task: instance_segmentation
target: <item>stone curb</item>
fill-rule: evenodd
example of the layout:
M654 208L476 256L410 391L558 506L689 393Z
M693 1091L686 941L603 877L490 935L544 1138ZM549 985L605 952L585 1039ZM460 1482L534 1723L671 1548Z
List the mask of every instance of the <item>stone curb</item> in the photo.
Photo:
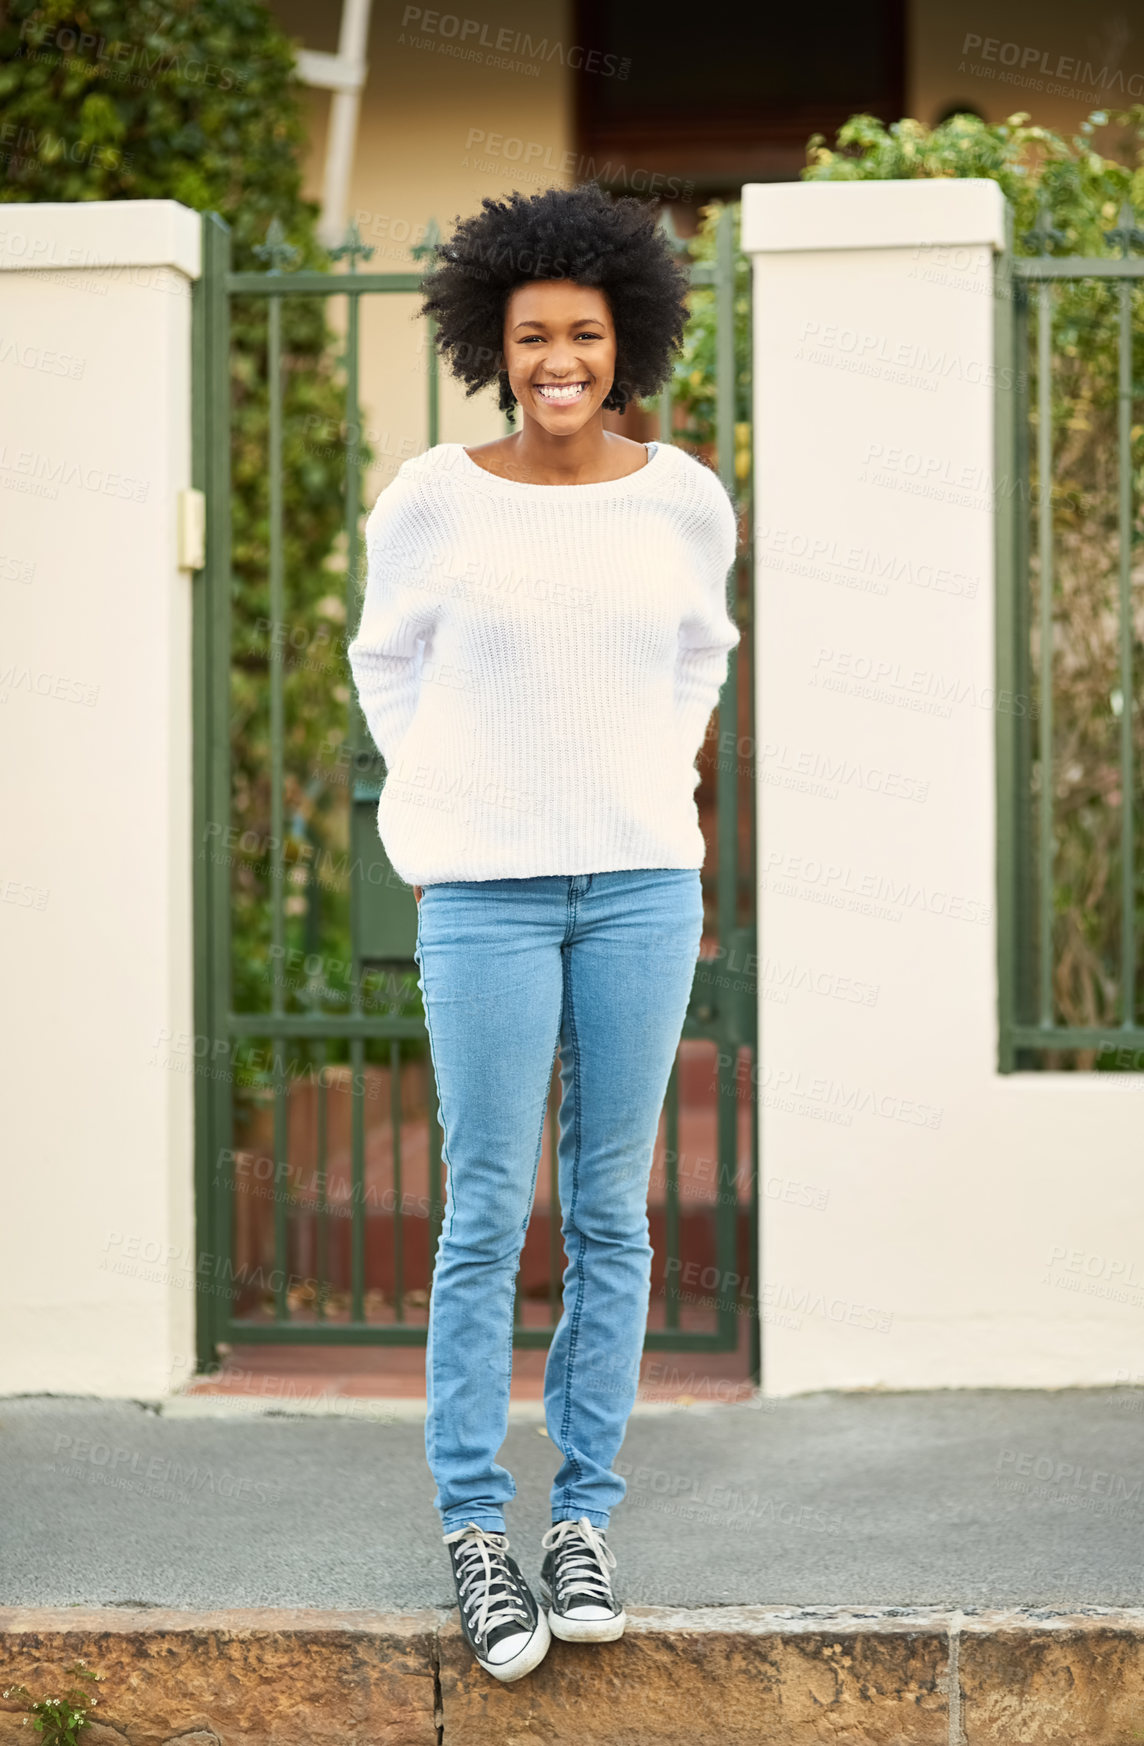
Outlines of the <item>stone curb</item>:
M965 1611L919 1608L634 1608L622 1641L593 1647L556 1643L538 1671L514 1686L500 1686L474 1667L452 1611L433 1610L403 1614L256 1609L209 1612L76 1608L0 1608L0 1691L18 1681L38 1696L57 1695L73 1683L66 1673L79 1656L102 1675L97 1716L81 1735L85 1746L505 1746L576 1741L577 1746L724 1746L748 1740L794 1746L1128 1746L1144 1737L1144 1609L1091 1608L1071 1615L1031 1609ZM25 1746L30 1734L15 1699L0 1699L0 1746Z

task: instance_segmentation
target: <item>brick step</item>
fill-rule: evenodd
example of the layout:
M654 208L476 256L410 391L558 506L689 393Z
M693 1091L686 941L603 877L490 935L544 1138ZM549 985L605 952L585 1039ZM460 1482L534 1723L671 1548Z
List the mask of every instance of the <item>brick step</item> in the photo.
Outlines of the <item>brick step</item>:
M96 1718L81 1734L85 1746L480 1746L533 1742L582 1746L824 1746L1077 1746L1115 1746L1138 1738L1144 1712L1144 1609L1087 1608L1072 1614L1040 1609L956 1611L905 1607L723 1607L696 1609L633 1608L623 1641L591 1647L555 1643L539 1670L515 1686L500 1686L474 1666L452 1611L380 1613L271 1610L184 1612L124 1608L0 1608L0 1691L17 1680L37 1695L60 1694L77 1657L103 1675ZM0 1746L26 1746L30 1731L14 1698L0 1698Z

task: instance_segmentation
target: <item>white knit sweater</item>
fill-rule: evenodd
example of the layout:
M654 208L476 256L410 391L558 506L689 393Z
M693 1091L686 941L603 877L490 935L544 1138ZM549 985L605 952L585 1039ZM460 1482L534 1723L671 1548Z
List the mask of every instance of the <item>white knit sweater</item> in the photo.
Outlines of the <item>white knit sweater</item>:
M459 443L443 443L404 464L378 498L366 524L367 582L360 625L348 653L365 720L388 769L378 809L379 834L397 874L414 884L650 868L699 868L706 849L695 809L696 757L740 632L727 614L726 581L735 550L736 524L730 500L714 472L675 446L652 445L646 465L622 479L571 486L534 485L501 479L478 465Z

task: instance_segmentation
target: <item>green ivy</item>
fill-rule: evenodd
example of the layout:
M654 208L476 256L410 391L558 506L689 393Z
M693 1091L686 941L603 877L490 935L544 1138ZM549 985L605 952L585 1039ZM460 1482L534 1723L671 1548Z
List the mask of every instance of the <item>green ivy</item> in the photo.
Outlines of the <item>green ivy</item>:
M256 251L276 218L297 252L294 266L322 270L331 264L315 233L317 206L302 198L300 161L307 140L293 47L261 0L43 0L11 0L0 26L1 200L7 202L169 198L223 216L232 231L235 268L262 270ZM224 821L264 846L270 834L269 651L274 639L284 648L285 672L288 944L302 948L320 923L323 949L341 963L349 959L348 894L344 871L324 884L307 878L309 865L344 869L347 844L345 793L323 780L345 738L348 700L343 502L345 459L343 364L319 299L283 301L286 623L269 625L266 301L241 297L234 302L232 331L233 557L232 817ZM269 864L265 848L238 855L233 868L234 1002L247 1010L269 1006ZM373 456L351 432L363 471Z

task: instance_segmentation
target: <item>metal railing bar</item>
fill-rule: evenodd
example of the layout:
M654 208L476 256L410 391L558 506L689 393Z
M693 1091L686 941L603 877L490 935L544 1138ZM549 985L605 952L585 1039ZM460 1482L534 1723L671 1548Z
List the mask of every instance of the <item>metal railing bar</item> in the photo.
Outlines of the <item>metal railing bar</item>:
M231 295L262 296L275 300L285 296L304 295L331 296L344 294L351 279L353 292L374 294L417 292L421 286L421 274L415 273L378 274L364 272L328 273L316 270L303 270L298 272L276 275L255 271L229 272L226 281L226 289Z
M995 262L993 321L994 360L993 501L994 520L996 696L1016 694L1015 666L1019 641L1018 595L1026 574L1016 565L1016 528L1025 519L1012 474L1023 480L1029 475L1018 470L1017 450L1018 400L1017 381L1026 380L1027 370L1013 371L1017 305L1011 278L1013 207L1005 203L1006 245ZM1015 1015L1019 895L1016 856L1017 821L1023 814L1017 803L1015 718L998 709L994 723L996 768L995 816L996 834L998 1021L998 1069L1005 1074L1015 1066L1009 1027Z
M665 1101L665 1225L664 1248L665 1267L664 1284L666 1329L677 1329L680 1323L681 1270L677 1264L681 1257L681 1216L679 1186L679 1057L678 1052L671 1068Z
M404 1298L405 1294L402 1132L401 1057L399 1040L393 1039L390 1044L390 1082L391 1124L393 1151L393 1184L394 1206L393 1238L394 1248L394 1312L397 1323L405 1322Z
M715 1205L716 1261L720 1282L716 1297L716 1323L720 1335L732 1346L738 1338L738 1304L730 1301L730 1281L737 1277L738 1189L738 1049L725 1037L717 1043L717 1167L719 1186ZM717 909L719 945L729 951L739 921L739 818L738 721L739 665L737 651L732 651L716 717L718 734L716 760ZM732 500L738 495L735 462L736 393L734 208L728 203L720 214L716 248L716 442L719 477ZM738 620L738 563L734 563L728 580L730 612ZM718 1002L725 1011L730 1003Z
M314 1043L318 1064L316 1157L317 1183L317 1231L315 1269L318 1285L316 1313L320 1321L326 1318L330 1279L329 1250L328 1153L328 1090L325 1071L328 1051L324 1040L319 1039Z
M1144 257L1135 259L1099 257L1091 258L1039 256L1035 257L1016 257L1012 263L1014 275L1020 279L1038 281L1086 278L1120 280L1144 279Z
M364 1321L365 1239L365 1208L364 1039L354 1036L350 1046L352 1072L351 1099L351 1314L353 1321Z
M284 622L283 481L283 430L281 332L281 302L274 301L268 311L267 368L269 416L268 480L269 498L269 613L272 629L269 654L271 781L271 838L270 853L272 958L280 966L284 955L284 805L284 653L281 629ZM284 1004L281 977L272 977L272 1012L281 1014Z
M425 1325L408 1323L402 1326L361 1321L293 1322L284 1325L271 1320L250 1320L231 1318L222 1327L220 1338L247 1344L278 1343L287 1332L291 1344L324 1345L366 1345L419 1346L425 1343ZM726 1352L726 1342L719 1334L687 1330L665 1334L663 1330L649 1330L645 1344L647 1349L700 1354ZM550 1329L520 1328L513 1336L516 1348L544 1349L550 1344Z
M1123 279L1119 287L1118 335L1118 506L1120 709L1121 878L1121 1026L1130 1030L1135 1022L1136 943L1135 790L1134 755L1135 694L1133 666L1134 625L1132 591L1133 521L1132 411L1133 407L1133 317L1134 285Z
M1053 732L1053 603L1054 559L1053 508L1052 328L1053 320L1052 285L1044 282L1040 288L1038 303L1038 462L1040 590L1040 700L1039 933L1039 1007L1042 1026L1053 1022L1053 921L1054 893L1052 736Z
M284 788L284 647L279 629L284 623L284 553L283 426L281 302L276 300L269 305L267 331L268 434L268 560L269 614L272 631L269 653L270 799L271 810L270 885L272 961L279 966L284 960L285 923ZM273 1075L274 1233L275 1296L278 1316L289 1318L286 1284L289 1211L289 1129L288 1090L280 1054L275 1050ZM283 980L277 975L272 978L271 1002L273 1014L281 1014L284 1004Z
M281 1052L274 1050L273 1091L274 1096L273 1141L274 1172L273 1205L275 1288L276 1311L279 1317L289 1320L290 1312L287 1299L289 1187L289 1130L286 1080Z
M1017 1024L1012 1027L1013 1040L1022 1047L1041 1049L1077 1048L1082 1049L1099 1048L1105 1046L1126 1047L1133 1051L1144 1050L1144 1026L1072 1026L1056 1024L1034 1025ZM1134 1066L1137 1071L1144 1067L1144 1057Z

